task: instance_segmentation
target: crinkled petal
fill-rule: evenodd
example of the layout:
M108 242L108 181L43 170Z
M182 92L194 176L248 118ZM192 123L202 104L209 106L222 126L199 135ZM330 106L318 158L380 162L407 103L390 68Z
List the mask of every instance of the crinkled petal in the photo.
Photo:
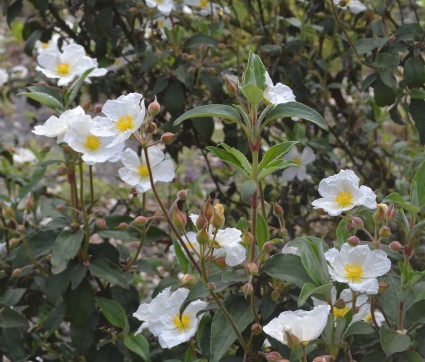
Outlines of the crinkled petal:
M174 165L172 161L170 160L164 160L164 161L154 167L152 170L153 177L155 182L157 181L164 182L169 182L173 180L175 176L174 169Z

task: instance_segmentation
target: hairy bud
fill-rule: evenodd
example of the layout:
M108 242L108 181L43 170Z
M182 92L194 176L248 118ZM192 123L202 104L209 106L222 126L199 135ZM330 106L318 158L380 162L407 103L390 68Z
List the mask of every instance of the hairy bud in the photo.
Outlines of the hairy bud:
M104 104L97 104L94 109L95 111L95 113L100 113L102 111L103 105Z
M280 296L280 292L276 289L274 289L271 294L271 298L275 303L279 300Z
M379 229L379 235L384 239L388 238L391 234L391 230L388 226L384 226Z
M128 228L128 224L123 222L119 224L117 228L121 230L126 230Z
M384 221L387 213L388 211L388 206L385 204L379 204L377 205L377 209L375 212L373 216L375 223L380 223Z
M262 330L261 324L260 326L258 323L254 323L251 327L251 332L253 335L257 335L261 334Z
M245 299L252 294L253 290L252 284L248 283L246 283L243 287L243 291Z
M176 135L170 132L165 132L161 137L161 142L166 145L168 145L172 144L176 136Z
M274 243L272 242L266 242L263 246L263 250L267 252L269 252L273 249L274 245Z
M149 114L153 116L156 116L160 111L160 105L157 100L156 95L155 98L153 102L149 104L148 109Z
M177 197L178 199L182 200L186 200L187 196L187 190L180 190L179 192L178 190Z
M390 250L394 251L398 251L404 248L402 244L401 246L401 243L397 241L392 241L394 242L391 242L389 246Z
M190 274L186 274L181 278L180 282L183 287L185 287L189 288L193 287L196 282L196 278L192 275Z
M173 222L176 226L176 227L180 229L184 229L186 225L187 221L186 216L178 209L177 204L174 208L173 215Z
M388 222L393 221L396 217L396 210L394 204L392 204L388 210L387 215L386 213L386 218Z
M103 229L107 229L108 228L105 220L103 219L97 219L96 222L96 226Z
M54 208L58 211L61 212L63 212L65 209L66 211L66 206L62 204L58 205Z
M197 234L197 240L199 244L205 244L209 242L210 238L210 236L206 229L207 228L202 228Z
M276 217L283 216L284 214L283 208L277 204L278 203L273 202L273 213Z
M219 228L224 224L225 217L224 219L224 209L223 205L219 204L216 204L213 209L214 213L211 222L214 227Z
M209 291L214 291L216 289L216 285L212 282L208 282L210 283L207 283L207 287Z
M146 224L148 220L145 216L137 216L131 223L131 225L138 225L142 226L146 225Z
M225 85L226 91L230 94L236 94L237 92L237 87L235 83L231 81L225 76L224 75L225 81Z
M358 217L353 217L352 220L353 225L358 229L363 229L364 225L362 219Z
M356 236L352 236L348 238L347 241L350 246L355 247L359 245L360 241L358 237Z
M151 121L151 122L148 123L145 128L146 132L152 134L150 133L154 133L156 131L157 127L156 123Z
M219 268L222 269L227 267L225 260L225 257L221 256L222 257L219 257L213 260L214 264Z
M248 263L248 269L249 269L251 274L254 275L256 275L258 272L258 265L254 263L250 263L249 265Z
M247 245L252 245L254 241L254 239L253 235L249 232L248 231L243 235L242 240L242 242Z
M10 207L6 206L3 205L3 216L6 218L13 218L15 216L15 212Z

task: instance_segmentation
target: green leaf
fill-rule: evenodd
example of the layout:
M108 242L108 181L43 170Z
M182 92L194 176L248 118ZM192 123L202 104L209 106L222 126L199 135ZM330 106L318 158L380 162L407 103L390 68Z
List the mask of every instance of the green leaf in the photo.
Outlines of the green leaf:
M112 263L106 259L97 259L88 265L89 269L92 275L99 278L107 281L112 284L118 284L128 289L127 279L119 267L119 266Z
M150 359L149 347L149 343L146 339L142 334L138 334L136 335L129 335L125 336L124 341L125 346L130 350L135 353L139 356L145 361L149 361Z
M397 35L397 40L405 41L418 40L420 39L423 33L423 30L419 23L406 23L398 27L396 31Z
M78 92L84 81L87 77L95 68L91 68L87 70L73 83L73 84L70 88L65 95L65 108L69 108L68 107L75 98Z
M424 145L425 143L425 101L422 99L411 99L409 106L409 110L412 117L415 123L415 127L418 129L421 144Z
M211 329L211 341L210 345L211 351L211 362L218 362L227 351L236 339L236 335L227 319L222 311L219 308L213 319ZM227 310L235 323L237 328L241 333L254 319L250 305L250 301L239 295L231 295L226 299L225 304Z
M184 44L184 48L196 48L202 45L208 46L216 48L218 44L217 40L205 34L196 34L188 39Z
M289 254L276 254L268 259L263 265L261 271L273 277L290 282L294 283L300 288L302 288L304 284L313 282L301 262L301 258L297 256Z
M53 246L51 261L53 274L58 274L65 270L69 261L69 260L73 259L79 250L84 236L84 233L81 229L76 232L72 230L63 230L59 235L56 240Z
M25 288L9 288L11 289L6 289L0 297L0 303L6 305L10 307L13 306L18 303L21 298L25 294L26 290Z
M324 281L324 274L317 256L312 248L317 246L308 241L301 244L301 260L304 267L307 272L312 280L317 284L315 285L321 285Z
M396 94L395 90L391 87L387 86L382 80L381 77L378 77L375 82L374 85L374 97L376 104L380 107L388 106L394 104L394 103L396 99Z
M257 180L260 180L265 177L272 173L276 172L276 171L284 169L288 167L299 167L299 164L295 161L275 160L271 162L257 175Z
M262 91L266 90L265 89L265 76L266 70L259 56L254 53L250 51L247 64L244 81L244 86L250 84L254 85ZM261 96L262 99L262 93Z
M31 92L22 92L17 95L22 95L26 96L43 104L52 109L61 111L64 109L63 104L63 100L61 94L57 91L49 87L45 86L31 86L27 88Z
M424 183L425 177L425 162L424 162L416 173L412 182L413 185L416 181L417 187L418 203L419 207L425 204L425 181Z
M114 300L100 297L96 297L95 299L105 317L110 323L116 327L124 328L126 323L126 314L124 309L119 303Z
M342 247L342 246L352 234L351 233L346 231L346 227L348 223L347 220L343 219L339 222L336 232L337 240L338 240L337 244L335 246L339 248Z
M404 79L406 83L409 87L415 87L423 85L425 82L425 68L423 62L418 58L411 58L406 61L404 65Z
M224 143L220 143L219 146L223 147L226 151L236 157L249 176L252 172L252 168L250 163L244 154L235 148L231 147Z
M328 130L328 126L326 122L321 115L309 107L301 103L297 102L288 102L283 104L278 104L275 108L270 111L266 120L265 125L272 121L276 119L287 117L296 117L304 119L309 121L315 124L324 130Z
M302 288L297 304L298 307L302 307L306 302L309 297L314 294L320 294L326 296L329 294L333 286L333 284L332 283L328 283L321 286L317 287L317 285L310 283L306 283Z
M255 191L257 191L257 185L255 181L253 180L249 180L241 184L241 192L242 198L244 201L248 201Z
M263 101L263 91L254 84L250 83L242 87L242 92L243 94L247 99L250 103L256 106L257 105Z
M244 168L238 159L233 154L229 153L225 150L219 148L217 147L209 146L205 148L207 149L207 150L213 153L223 161L233 166L247 178L250 178L250 175L246 172Z
M425 313L424 315L425 308L425 300L421 300L412 305L406 312L405 318L403 320L403 324L404 328L408 329L412 327L415 323L425 323Z
M415 206L408 203L402 198L402 196L397 193L392 193L386 197L382 202L385 203L393 203L405 209L406 211L414 213L417 213L421 210Z
M396 333L394 330L384 326L381 326L380 329L381 344L383 349L387 356L389 356L397 352L401 352L405 351L409 348L411 340L410 341L410 336Z
M177 240L173 240L173 244L175 253L179 262L179 266L182 272L184 273L188 273L189 269L189 262L184 253L178 241Z
M186 112L175 120L173 124L175 126L179 125L182 122L187 119L203 117L215 117L232 120L236 122L240 122L240 117L238 111L234 108L230 106L226 105L220 105L214 104L212 105L206 105L195 108Z
M400 58L398 53L386 52L380 52L377 57L377 66L379 74L382 80L387 86L391 87L395 87L397 83L394 74L397 70L399 62L400 62Z
M262 215L258 213L257 216L256 230L257 238L257 242L259 250L263 250L263 246L269 239L269 234L267 222Z
M385 37L386 38L381 38L377 39L373 38L363 38L358 40L354 43L357 51L359 55L365 54L370 52L375 49L380 48L387 42L389 38ZM354 54L355 53L350 50L353 56Z
M269 150L268 149L264 155L262 160L259 165L258 170L259 173L271 162L281 157L289 151L295 144L300 143L297 141L288 141L272 146Z
M358 321L351 324L346 331L344 335L345 339L346 338L351 335L359 335L370 334L375 333L375 330L367 323L362 321Z
M0 309L2 310L0 314L0 328L26 328L28 325L27 319L23 317L20 313L15 310L12 309L7 306L1 306L0 304Z

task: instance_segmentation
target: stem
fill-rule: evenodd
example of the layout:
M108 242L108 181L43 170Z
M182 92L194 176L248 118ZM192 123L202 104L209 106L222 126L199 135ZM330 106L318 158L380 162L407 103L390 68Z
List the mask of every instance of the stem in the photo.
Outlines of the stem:
M88 216L85 208L84 199L84 180L83 169L82 160L83 159L79 158L79 162L80 186L80 198L81 208L83 213L83 217L85 230L85 241L83 249L83 255L82 253L83 260L86 260L90 237L90 231L89 227Z
M251 206L252 210L251 209L252 214L251 223L251 232L254 240L251 246L250 262L252 263L254 261L255 257L255 248L257 241L256 231L257 215L257 192L256 190L252 196Z
M49 275L49 272L40 265L35 259L32 253L28 243L23 233L22 235L21 233L21 237L26 249L28 255L34 265L39 271L43 273L47 276Z
M403 330L403 315L404 303L402 300L399 304L398 313L398 324L397 329L401 331Z
M307 358L306 349L304 344L300 344L302 345L303 354L304 358L304 362L307 362Z
M255 303L254 296L254 292L252 292L251 295L251 307L254 317L255 320L257 324L261 325L261 323L259 319L258 315L255 309Z
M92 210L94 203L94 195L93 178L93 172L91 164L89 167L89 171L90 189L90 203L89 210Z
M127 266L127 268L129 268L134 264L137 259L145 240L146 233L145 230L146 226L144 225L143 225L141 231L138 227L134 227L141 233L141 239L137 250L135 255L133 259ZM144 215L145 213L145 193L143 193L142 196L142 209L141 214Z
M267 212L265 207L264 192L263 190L261 181L259 181L258 185L260 193L260 198L261 202L262 212L264 219L267 220Z
M70 189L70 199L72 207L71 210L71 214L73 225L78 225L78 221L77 216L75 209L77 209L77 198L75 186L75 168L73 165L72 167L68 172L67 176Z

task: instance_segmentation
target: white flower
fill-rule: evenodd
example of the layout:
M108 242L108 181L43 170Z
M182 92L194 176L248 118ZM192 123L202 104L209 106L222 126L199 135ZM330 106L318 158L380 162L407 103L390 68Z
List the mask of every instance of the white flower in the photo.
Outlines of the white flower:
M360 308L358 313L353 316L352 324L353 323L357 321L363 321L373 325L374 324L373 319L371 313L370 306L369 302L361 307ZM374 314L375 320L379 328L385 321L385 318L381 312L375 309Z
M281 83L274 85L267 71L265 74L266 81L265 82L265 89L263 95L266 101L276 106L276 105L289 102L296 102L295 96L292 91L289 87Z
M86 115L82 107L79 106L71 110L66 111L59 116L61 117L52 116L42 125L37 125L32 132L38 135L42 135L48 137L57 137L57 144L64 142L64 137L67 132L71 129L75 122L83 120L91 121L91 117L88 115Z
M111 143L110 147L112 147L116 144L126 140L141 127L145 114L145 106L143 96L138 93L130 93L127 95L123 95L114 100L107 100L102 109L102 111L107 117L101 117L99 116L94 118L91 128L92 133L97 136L110 137L115 137L115 141Z
M118 172L122 180L131 186L135 186L138 193L143 193L151 189L151 185L150 181L148 168L146 164L146 159L143 151L141 161L136 152L128 148L122 154L121 161L125 167L119 169ZM152 172L152 177L155 184L157 181L164 182L171 182L175 177L173 161L164 159L164 153L156 146L152 146L148 148L148 153L150 165Z
M288 244L286 244L282 249L281 253L284 254L290 254L298 256L301 256L301 252L299 247L293 246L288 246Z
M122 150L125 147L123 142L117 144L113 147L108 147L110 143L114 141L114 137L102 137L93 135L90 130L91 119L85 119L74 123L71 129L65 135L64 140L74 151L82 153L82 159L89 165L106 161L115 162L121 158Z
M136 56L135 54L127 54L129 55L119 57L116 59L115 60L113 64L107 67L108 70L111 71L119 70L133 60Z
M295 311L286 311L282 313L276 318L272 320L263 328L265 333L284 344L288 345L286 332L290 333L298 338L300 342L309 342L319 337L326 325L330 307L326 305L320 305L309 311L299 310Z
M163 17L159 17L155 19L154 18L154 22L148 21L146 22L145 31L144 35L145 39L149 39L152 35L158 35L158 29L161 36L161 37L165 39L166 38L166 34L165 29L170 29L173 27L173 23L171 22L170 18ZM156 29L154 24L156 24L157 28Z
M363 3L358 0L333 0L334 4L338 7L342 9L346 9L348 6L348 8L354 15L358 14L367 10L367 8ZM341 3L345 4L344 6L340 5Z
M194 7L199 13L199 14L203 16L207 16L211 14L211 2L208 0L184 0L184 4L187 5ZM214 3L212 3L213 15L221 15L225 13L229 13L229 9L227 7L223 8L219 5Z
M43 72L48 78L59 78L58 85L63 86L67 85L90 68L95 68L90 74L89 76L101 76L107 73L107 68L97 69L98 64L96 59L91 58L85 55L85 51L82 46L75 44L71 44L63 48L63 54L56 48L49 49L40 53L37 59L40 65L36 67L36 70Z
M3 69L0 69L0 87L4 85L8 81L9 77L7 71Z
M39 40L36 41L34 45L38 53L52 49L58 49L58 42L61 36L57 33L53 33L51 39L47 42L43 42Z
M146 4L147 6L152 8L157 7L157 8L163 15L168 16L174 8L174 1L172 0L146 0Z
M143 303L133 315L136 318L144 322L135 334L140 333L143 329L148 328L152 334L159 338L159 342L162 348L171 348L182 343L189 341L191 337L195 335L202 315L197 316L197 313L206 307L207 303L203 301L193 301L187 306L182 315L180 315L180 309L190 290L183 288L179 288L170 295L170 287L169 287L156 296L150 303Z
M307 174L307 165L311 163L315 160L315 156L312 149L307 146L303 149L302 153L298 152L297 147L292 147L287 154L284 155L283 160L291 160L297 162L299 165L299 167L290 167L285 169L281 175L281 179L287 181L291 181L296 178L300 181L311 180L311 176Z
M342 247L340 251L335 248L330 249L324 254L330 265L329 272L333 280L343 283L347 283L352 290L369 294L377 294L378 290L378 282L377 277L384 275L391 269L391 262L384 251L380 250L370 250L369 246L365 245L360 245L356 247L352 247L345 243Z
M16 163L33 163L37 161L37 159L33 152L31 150L23 148L18 148L13 156L13 161Z
M233 267L243 262L246 258L246 248L240 244L242 235L241 231L235 228L227 228L222 230L218 230L215 239L214 253L213 254L214 257L225 256L225 260L226 264ZM196 233L193 233L189 239L189 240L194 246L195 250L199 252L199 245L196 239ZM210 240L213 240L214 234L214 230L211 224L208 232L210 235ZM196 221L199 216L195 214L191 214L190 217L194 225L196 225ZM192 250L187 242L188 250Z
M344 211L350 210L356 206L362 205L370 209L374 209L377 207L376 200L376 196L370 188L366 186L359 187L359 179L352 170L342 170L336 175L334 175L322 180L319 185L318 191L323 198L315 200L312 204L315 209L322 209L332 216L338 216Z
M14 79L23 79L27 77L28 73L29 73L28 68L23 65L17 65L13 67L12 67L10 71L11 73L11 78Z

